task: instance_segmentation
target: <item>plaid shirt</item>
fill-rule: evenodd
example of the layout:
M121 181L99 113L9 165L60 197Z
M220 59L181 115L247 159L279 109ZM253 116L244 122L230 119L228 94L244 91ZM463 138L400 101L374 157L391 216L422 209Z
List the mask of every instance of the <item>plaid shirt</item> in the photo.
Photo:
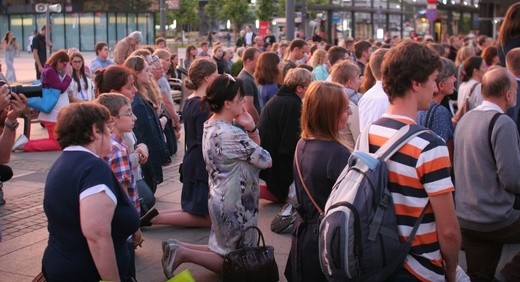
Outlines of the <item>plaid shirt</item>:
M126 192L130 199L134 204L138 212L140 212L140 207L139 202L138 191L136 187L136 183L133 172L127 148L124 143L123 139L119 136L117 134L113 133L111 137L111 153L105 157L105 162L106 160L119 182L124 186L128 187Z

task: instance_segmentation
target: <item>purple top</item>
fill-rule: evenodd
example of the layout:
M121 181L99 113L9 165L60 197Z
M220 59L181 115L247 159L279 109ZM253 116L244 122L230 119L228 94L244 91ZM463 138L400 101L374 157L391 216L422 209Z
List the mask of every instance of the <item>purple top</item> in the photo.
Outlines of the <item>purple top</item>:
M66 74L62 81L57 70L47 64L45 64L44 69L42 75L42 87L47 88L52 88L60 90L62 94L66 91L70 84L72 80L70 76Z

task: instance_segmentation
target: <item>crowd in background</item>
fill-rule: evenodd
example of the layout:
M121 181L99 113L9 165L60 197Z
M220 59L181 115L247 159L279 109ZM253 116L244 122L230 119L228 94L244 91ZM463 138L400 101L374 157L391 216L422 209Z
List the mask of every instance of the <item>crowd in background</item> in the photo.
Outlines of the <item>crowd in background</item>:
M43 87L57 89L62 94L49 113L40 112L38 119L48 132L48 138L37 140L22 135L15 141L9 126L26 99L21 95L12 102L0 101L7 118L0 140L8 133L13 142L5 146L24 152L65 150L49 173L57 177L46 184L44 208L49 221L50 239L43 260L43 276L50 280L75 277L91 277L96 280L135 280L135 249L143 244L146 227L162 224L191 227L211 227L208 245L195 245L173 239L163 242L162 262L165 275L170 279L178 266L185 262L196 263L221 274L223 257L234 249L243 229L258 222L258 199L280 203L281 211L272 219L271 230L277 234L293 230L293 243L285 272L288 281L325 281L318 263L316 226L318 213L310 202L312 194L322 209L333 185L356 147L358 138L365 130L379 140L403 124L419 124L432 130L432 135L421 137L420 152L397 161L396 175L419 179L411 184L420 191L413 195L400 179L390 178L394 200L403 205L402 218L424 199L432 205L422 223L433 231L430 238L423 230L418 237L431 239L430 245L420 242L397 276L423 280L452 279L456 264L448 251L459 250L461 233L466 253L469 276L473 279L493 280L503 243L520 243L518 234L520 182L514 170L520 166L520 107L517 102L520 80L520 3L507 10L497 41L483 34L445 35L436 43L431 36L406 39L387 36L383 41L344 39L336 46L330 45L321 28L310 38L299 37L291 41L278 40L269 31L265 36L257 35L249 24L241 32L234 49L214 40L187 47L185 59L169 51L164 38L157 38L155 46L139 46L143 36L136 30L116 44L112 58L107 43L99 42L95 45L96 58L88 63L76 48L56 51L47 59L45 49L51 43L45 38L46 26L42 27L32 44L37 76ZM183 184L180 210L156 210L154 195L177 150L185 151L180 172ZM54 195L65 189L58 181L61 175L77 185L69 214L57 213L63 207ZM16 81L13 64L15 41L8 31L2 42L6 49L6 82ZM451 196L455 192L456 207L441 214L459 221L448 229L437 210L441 193ZM520 275L514 259L502 272L503 277L514 282ZM86 174L79 176L66 165L79 159ZM112 240L95 241L94 234L117 230ZM68 246L81 255L73 262L64 259ZM172 91L188 92L178 107L172 97ZM70 222L76 236L65 236L64 222ZM301 164L305 177L297 177L295 161ZM122 220L117 226L107 226L106 218ZM417 56L417 73L413 73L413 62L406 55ZM5 203L1 183L9 179L0 179L0 205ZM184 135L184 148L178 148L181 131ZM104 209L103 218L93 212ZM306 182L312 193L302 190ZM96 218L105 223L94 227ZM90 116L73 117L87 112ZM89 266L78 270L78 264Z

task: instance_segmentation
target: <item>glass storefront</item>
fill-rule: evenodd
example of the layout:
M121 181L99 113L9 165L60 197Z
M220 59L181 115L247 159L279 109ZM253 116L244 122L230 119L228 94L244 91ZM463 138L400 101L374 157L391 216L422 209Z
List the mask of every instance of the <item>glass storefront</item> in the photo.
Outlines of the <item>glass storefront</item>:
M143 44L154 44L154 30L155 22L153 13L115 13L93 12L88 12L84 13L67 13L51 14L52 31L51 38L53 45L53 50L76 47L82 51L94 51L96 42L107 42L111 48L114 48L117 41L127 36L127 34L133 31L138 30L142 32L144 40ZM12 14L10 15L0 15L0 30L3 35L8 29L14 34L20 45L27 49L28 39L32 32L40 29L45 22L45 14Z
M430 34L438 36L439 33L449 32L450 34L467 33L478 29L479 0L440 0L436 6L437 22L428 20L432 15L432 11L428 11L426 0L334 0L330 3L334 6L321 10L316 5L312 9L318 13L327 14L327 9L333 9L333 24L342 36L350 36L360 39L376 38L382 34L399 37L406 38L413 36L414 32L419 36Z

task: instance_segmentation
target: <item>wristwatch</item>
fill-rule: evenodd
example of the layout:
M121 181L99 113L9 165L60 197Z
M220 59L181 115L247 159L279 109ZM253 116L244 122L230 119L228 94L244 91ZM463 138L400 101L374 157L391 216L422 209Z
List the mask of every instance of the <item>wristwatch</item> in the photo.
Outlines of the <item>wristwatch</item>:
M246 132L250 133L254 133L258 128L256 124L253 129L249 130L245 129L246 131Z
M13 123L9 123L7 118L4 123L4 126L9 129L13 131L14 131L18 128L19 124L18 120Z

